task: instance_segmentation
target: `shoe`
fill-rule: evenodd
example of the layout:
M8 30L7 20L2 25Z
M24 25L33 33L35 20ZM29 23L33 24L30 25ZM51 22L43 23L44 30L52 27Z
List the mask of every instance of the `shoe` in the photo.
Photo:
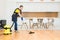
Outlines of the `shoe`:
M12 32L11 28L10 31L11 32Z
M15 32L18 32L16 29Z

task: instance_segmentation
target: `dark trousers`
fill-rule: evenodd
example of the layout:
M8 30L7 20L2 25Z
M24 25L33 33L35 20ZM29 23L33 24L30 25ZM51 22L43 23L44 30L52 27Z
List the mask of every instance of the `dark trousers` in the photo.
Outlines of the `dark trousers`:
M13 24L12 27L14 24L14 29L17 30L18 30L17 27L17 20L18 14L13 14L12 17Z
M16 30L18 30L17 27L17 21L13 21L14 23L14 30L18 31Z

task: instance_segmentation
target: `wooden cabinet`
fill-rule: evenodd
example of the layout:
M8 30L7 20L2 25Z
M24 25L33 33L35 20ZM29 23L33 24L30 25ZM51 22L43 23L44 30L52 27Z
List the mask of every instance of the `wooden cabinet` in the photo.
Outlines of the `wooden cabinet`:
M58 16L58 12L22 12L25 14L22 16L27 17L57 17Z

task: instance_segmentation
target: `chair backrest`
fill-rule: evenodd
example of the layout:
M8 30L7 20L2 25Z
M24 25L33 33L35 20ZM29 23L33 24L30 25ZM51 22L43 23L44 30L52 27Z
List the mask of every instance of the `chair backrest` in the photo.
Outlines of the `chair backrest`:
M49 19L49 22L52 22L52 19Z
M18 22L17 20L18 24L18 25L22 25L22 23L29 23L29 20L25 18L24 17L22 21L21 18L18 18Z
M48 18L43 18L43 23L48 23Z
M54 19L49 19L49 22L54 22Z
M36 19L35 17L32 19L33 23L38 23L37 17Z
M17 20L18 25L21 25L22 23L22 21L20 17L18 17L18 22Z
M42 23L43 19L40 19L40 23Z

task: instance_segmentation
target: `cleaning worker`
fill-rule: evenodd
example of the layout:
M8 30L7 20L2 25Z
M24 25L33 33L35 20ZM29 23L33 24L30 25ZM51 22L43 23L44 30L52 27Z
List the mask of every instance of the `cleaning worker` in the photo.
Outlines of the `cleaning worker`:
M17 28L17 18L20 17L21 17L21 20L23 20L23 16L22 18L23 12L22 14L23 5L20 5L19 8L16 8L12 16L12 20L13 22L12 27L14 23L15 25L14 24L15 33L18 29ZM29 34L31 34L35 32L29 31Z
M23 5L20 5L18 9L17 7L14 11L13 16L12 14L12 19L14 27L15 33L18 29L17 28L17 18L20 17L21 17L22 21L23 20L23 16L22 18L23 12L22 14ZM14 24L15 24L15 25L14 26Z

